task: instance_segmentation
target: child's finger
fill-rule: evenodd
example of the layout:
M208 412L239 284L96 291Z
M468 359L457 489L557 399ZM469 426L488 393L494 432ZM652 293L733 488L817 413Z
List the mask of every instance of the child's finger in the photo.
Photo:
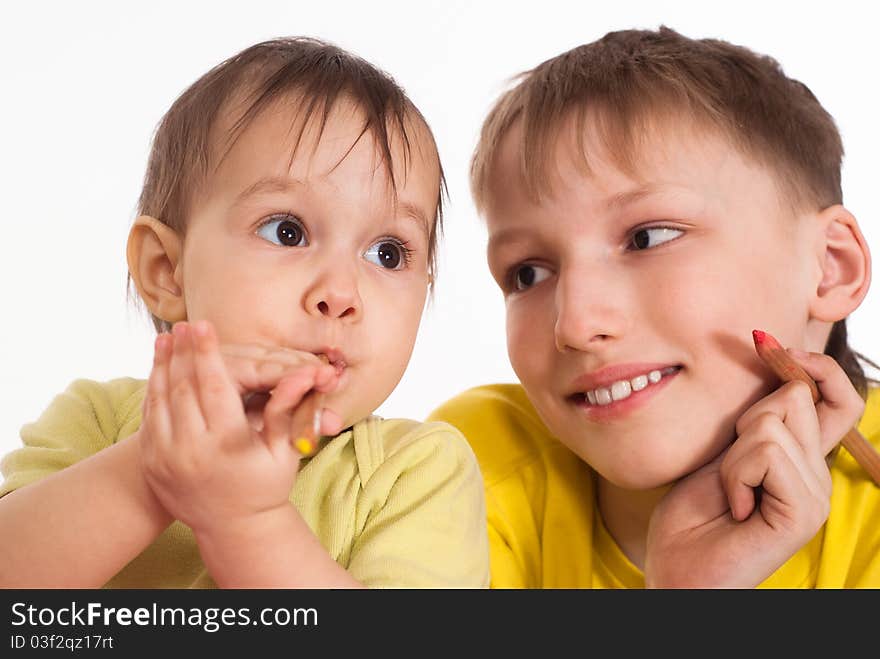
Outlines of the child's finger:
M224 423L231 417L238 419L242 417L244 410L241 398L230 378L224 361L219 351L219 343L213 326L207 321L202 320L194 323L191 326L194 349L194 362L200 402L206 424L209 429Z
M173 341L169 370L170 411L175 443L180 444L197 441L204 435L206 427L198 396L197 386L192 349L191 327L185 322L177 322L172 329Z
M313 387L315 374L313 369L304 369L299 372L282 379L274 390L263 411L264 425L263 434L269 448L273 453L277 451L288 451L298 437L293 436L304 422L303 416L310 416L313 406L304 404L304 397ZM309 408L296 415L297 408ZM310 425L313 421L313 417L305 420ZM297 425L293 426L296 418Z
M343 428L343 419L338 413L325 407L321 411L321 419L320 434L323 436L334 436L340 433Z
M784 500L785 491L773 493L773 482L762 482L773 470L790 470L815 497L820 498L828 495L821 481L821 475L804 452L797 439L779 417L771 412L763 412L732 445L721 463L721 476L734 518L741 521L750 515L755 505L754 487L763 486L772 495ZM786 471L781 483L785 488L790 474Z
M172 436L170 415L168 405L168 367L170 359L172 339L167 333L161 333L156 337L155 344L153 365L148 379L145 397L143 425L147 430L150 444L154 446L161 446L170 442Z
M275 348L253 344L224 344L218 348L240 395L260 391L268 391L274 388L282 378L305 366L315 366L322 363L320 359L312 353L282 348Z
M750 428L765 414L770 414L780 419L800 446L816 473L827 469L820 447L820 430L816 407L813 402L810 388L804 382L794 381L784 384L772 393L758 401L743 414L736 422L736 431L738 436L742 436Z
M841 367L832 357L823 354L811 353L788 348L788 353L815 380L822 398L816 406L820 429L821 442L820 446L823 455L827 455L840 441L844 436L858 421L863 413L865 404Z

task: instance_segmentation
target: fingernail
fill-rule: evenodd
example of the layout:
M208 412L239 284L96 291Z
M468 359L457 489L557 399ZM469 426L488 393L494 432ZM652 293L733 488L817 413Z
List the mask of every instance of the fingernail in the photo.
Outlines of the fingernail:
M203 338L208 335L208 325L207 321L199 320L193 324L193 331L198 337Z
M175 337L182 338L186 335L187 331L187 323L184 321L179 321L172 326L172 332Z

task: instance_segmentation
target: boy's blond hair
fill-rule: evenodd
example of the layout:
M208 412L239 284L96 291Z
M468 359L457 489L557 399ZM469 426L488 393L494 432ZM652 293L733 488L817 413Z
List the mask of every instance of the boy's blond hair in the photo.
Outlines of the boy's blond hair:
M414 121L423 124L436 152L433 136L424 118L393 78L368 62L336 46L313 38L292 37L275 39L256 44L227 59L202 76L178 97L160 121L153 140L138 208L138 214L153 216L184 236L189 207L195 193L252 121L271 105L289 100L296 109L292 130L296 136L291 160L313 118L317 121L319 136L336 103L344 98L353 102L365 116L361 135L371 134L393 187L396 188L391 147L392 135L400 136L404 146L404 172L410 163ZM441 182L433 219L429 228L428 267L432 284L436 270L437 243L442 232L443 197L446 193L445 177L437 156ZM219 125L233 104L237 113L226 135L217 135ZM157 332L170 330L169 323L152 315Z
M611 32L594 42L571 49L517 76L517 84L499 97L484 122L471 165L471 189L478 208L484 211L487 191L499 145L517 121L522 127L517 150L526 191L536 200L553 190L552 150L567 122L573 120L585 174L591 168L584 138L589 123L609 157L626 172L635 172L641 141L653 126L685 121L720 134L746 157L765 166L775 177L778 189L793 210L819 210L842 202L840 170L844 146L834 121L806 86L786 76L776 60L720 40L688 38L665 26L656 31L634 30ZM845 319L834 323L825 351L840 363L857 389L864 394L867 383L858 355L848 347Z

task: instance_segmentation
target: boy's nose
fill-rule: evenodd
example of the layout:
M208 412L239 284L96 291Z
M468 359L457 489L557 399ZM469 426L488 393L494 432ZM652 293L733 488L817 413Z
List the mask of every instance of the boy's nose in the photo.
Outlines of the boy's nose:
M624 336L628 329L630 314L626 313L625 294L615 287L608 288L605 282L590 283L589 279L562 276L559 281L556 292L556 322L554 328L554 339L557 350L562 353L567 350L594 351Z

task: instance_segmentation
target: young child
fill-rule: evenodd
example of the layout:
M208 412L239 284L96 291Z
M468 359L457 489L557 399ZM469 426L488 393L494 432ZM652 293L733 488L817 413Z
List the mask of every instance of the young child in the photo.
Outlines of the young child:
M880 439L880 394L867 388L863 369L847 345L845 319L861 302L870 284L870 256L856 220L842 204L840 184L841 141L832 119L804 85L785 76L776 62L720 40L693 40L664 27L656 31L620 31L568 51L527 72L494 106L484 123L472 165L472 190L489 229L489 266L506 299L508 352L520 384L472 388L439 408L430 418L448 421L461 429L476 451L486 485L492 587L880 587L880 489L843 449L828 467L826 457L854 423L876 445ZM805 383L780 384L756 354L752 332L767 330L791 350L792 356L817 382L823 399L815 406Z
M436 146L425 120L393 79L345 51L314 39L278 39L252 46L214 68L183 93L163 119L155 137L139 207L127 248L130 277L159 330L150 380L76 381L22 435L25 445L4 458L0 532L7 539L0 550L0 582L7 587L479 587L488 585L488 556L482 483L473 453L458 432L446 424L382 419L371 415L398 383L410 357L433 272L444 182ZM330 436L318 445L308 439L316 408L321 411L319 432Z

